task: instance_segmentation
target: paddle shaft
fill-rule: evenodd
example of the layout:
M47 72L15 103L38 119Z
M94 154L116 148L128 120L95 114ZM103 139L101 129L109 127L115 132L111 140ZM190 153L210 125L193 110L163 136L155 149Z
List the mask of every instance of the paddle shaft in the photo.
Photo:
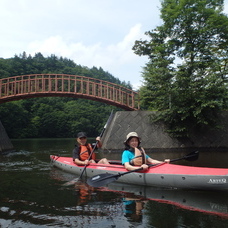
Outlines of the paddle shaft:
M96 175L93 177L87 180L87 183L92 186L95 187L100 187L106 184L108 184L116 180L121 176L134 172L140 171L144 169L141 166L140 168L126 172L122 173L115 174L105 173ZM154 166L154 167L157 166L162 165L166 162L162 163L160 163L153 165L155 164L150 164L148 165L149 167Z
M170 160L170 162L174 162L182 160L193 161L197 160L199 155L199 151L193 151L195 152L191 152L191 153L186 155L181 158L178 158Z
M188 158L192 158L197 156L198 159L198 151L194 151L196 152L193 152L180 158L178 158L170 160L170 164L172 162L174 162L186 159L187 160L191 160ZM140 168L129 171L121 174L116 174L120 176L133 172L135 172L143 170L143 169L141 166ZM161 162L163 163L153 164L148 164L148 167L157 167L157 166L165 164L167 162Z
M107 126L111 120L112 115L113 111L112 109L112 111L108 119L108 120L105 125L103 129L102 130L101 135L100 133L100 138L102 137L104 133ZM91 159L94 152L99 142L97 139L96 142L89 156L88 160L89 160ZM86 164L83 168L83 169L79 177L79 179L81 179L84 172L88 164Z
M132 170L127 172L117 174L115 175L119 177L124 175L127 174L134 172L140 171L144 169L141 167L140 168ZM165 162L161 163L155 164L148 164L148 167L155 167L165 164Z
M103 186L103 185L108 184L116 180L121 176L134 172L140 171L144 169L141 166L140 168L125 172L124 173L112 174L107 173L101 174L96 175L89 179L87 181L88 184L94 187L98 187ZM178 161L183 159L191 161L198 159L199 153L200 152L196 151L194 152L193 152L180 158L170 160L170 162ZM163 163L154 164L150 164L147 166L152 167L156 167L164 164L167 162L161 162Z

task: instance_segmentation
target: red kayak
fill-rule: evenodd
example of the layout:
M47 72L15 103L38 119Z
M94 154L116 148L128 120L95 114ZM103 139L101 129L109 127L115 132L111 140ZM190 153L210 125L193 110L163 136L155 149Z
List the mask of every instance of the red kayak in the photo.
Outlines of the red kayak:
M99 181L106 184L109 177L118 177L118 179L114 178L116 181L131 184L147 186L152 186L169 188L188 189L213 190L228 190L228 169L224 168L211 168L199 167L187 166L163 163L151 167L146 171L128 172L120 162L115 161L108 165L102 164L92 163L86 167L85 174L88 177L95 177L94 182L96 178L99 179L100 175L107 176ZM50 156L53 166L54 166L68 172L79 175L83 172L84 166L78 166L73 163L72 157L61 157L52 155Z

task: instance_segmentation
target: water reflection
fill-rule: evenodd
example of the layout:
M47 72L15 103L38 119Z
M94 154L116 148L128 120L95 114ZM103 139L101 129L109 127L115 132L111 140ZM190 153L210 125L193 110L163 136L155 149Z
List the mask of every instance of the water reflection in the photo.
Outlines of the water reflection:
M128 196L126 195L124 199L123 197L123 203L125 207L124 214L125 212L125 216L129 219L127 220L131 222L136 222L140 223L142 222L143 214L144 205L147 201L135 196Z
M169 189L165 189L149 187L132 185L116 183L113 183L108 185L106 190L121 191L123 192L134 193L134 195L144 197L145 199L155 201L161 203L169 204L186 210L197 211L210 214L213 214L217 216L221 216L223 218L228 218L228 192L221 192L199 191L194 191L186 190L188 191L181 190Z
M94 187L92 187L87 184L83 182L80 181L75 184L75 189L78 194L77 193L78 197L78 200L77 205L83 205L88 204L88 203L92 198L92 196L95 196Z

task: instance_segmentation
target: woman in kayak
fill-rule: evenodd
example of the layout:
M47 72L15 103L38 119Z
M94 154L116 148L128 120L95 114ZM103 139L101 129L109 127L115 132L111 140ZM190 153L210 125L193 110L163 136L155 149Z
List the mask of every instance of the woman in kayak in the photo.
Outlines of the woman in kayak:
M140 168L138 167L142 167L144 171L148 169L148 165L146 164L158 164L163 162L151 158L147 155L142 147L140 147L140 143L141 143L140 139L137 133L135 132L130 132L127 136L125 142L124 141L125 146L125 150L123 151L122 158L122 163L128 171L133 170ZM164 162L169 163L170 161L170 159L165 159Z
M102 145L101 140L100 142L100 137L97 137L96 140L98 142L97 145L94 146L98 147L93 149L90 143L87 143L87 134L84 132L79 132L77 135L77 143L78 143L73 150L73 162L78 165L87 165L90 163L96 163L95 160L95 156L94 149L100 148ZM102 159L98 161L98 163L103 164L109 164L108 160L105 158ZM92 153L92 156L89 155Z

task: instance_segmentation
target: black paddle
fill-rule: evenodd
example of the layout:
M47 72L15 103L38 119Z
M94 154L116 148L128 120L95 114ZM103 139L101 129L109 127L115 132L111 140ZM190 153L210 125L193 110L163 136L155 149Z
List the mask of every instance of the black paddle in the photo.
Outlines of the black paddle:
M100 187L108 184L116 180L120 177L127 174L143 170L143 169L141 166L140 168L126 172L122 173L115 174L105 173L96 175L92 177L87 180L87 184L88 184L93 187ZM200 152L197 151L193 152L189 153L191 154L186 155L181 158L173 159L169 161L172 162L173 162L181 160L194 161L198 159L199 153ZM155 167L163 164L165 163L160 163L158 164L150 164L147 166L151 167Z
M83 169L79 177L80 178L76 178L70 181L65 183L64 185L63 183L63 186L67 186L75 184L77 181L81 180L82 177L85 170L88 165L89 164L86 164ZM105 130L110 122L112 118L113 113L113 109L102 131L100 135L100 139L102 137L105 131ZM91 159L94 152L99 142L98 140L97 140L92 150L88 159L89 160Z

